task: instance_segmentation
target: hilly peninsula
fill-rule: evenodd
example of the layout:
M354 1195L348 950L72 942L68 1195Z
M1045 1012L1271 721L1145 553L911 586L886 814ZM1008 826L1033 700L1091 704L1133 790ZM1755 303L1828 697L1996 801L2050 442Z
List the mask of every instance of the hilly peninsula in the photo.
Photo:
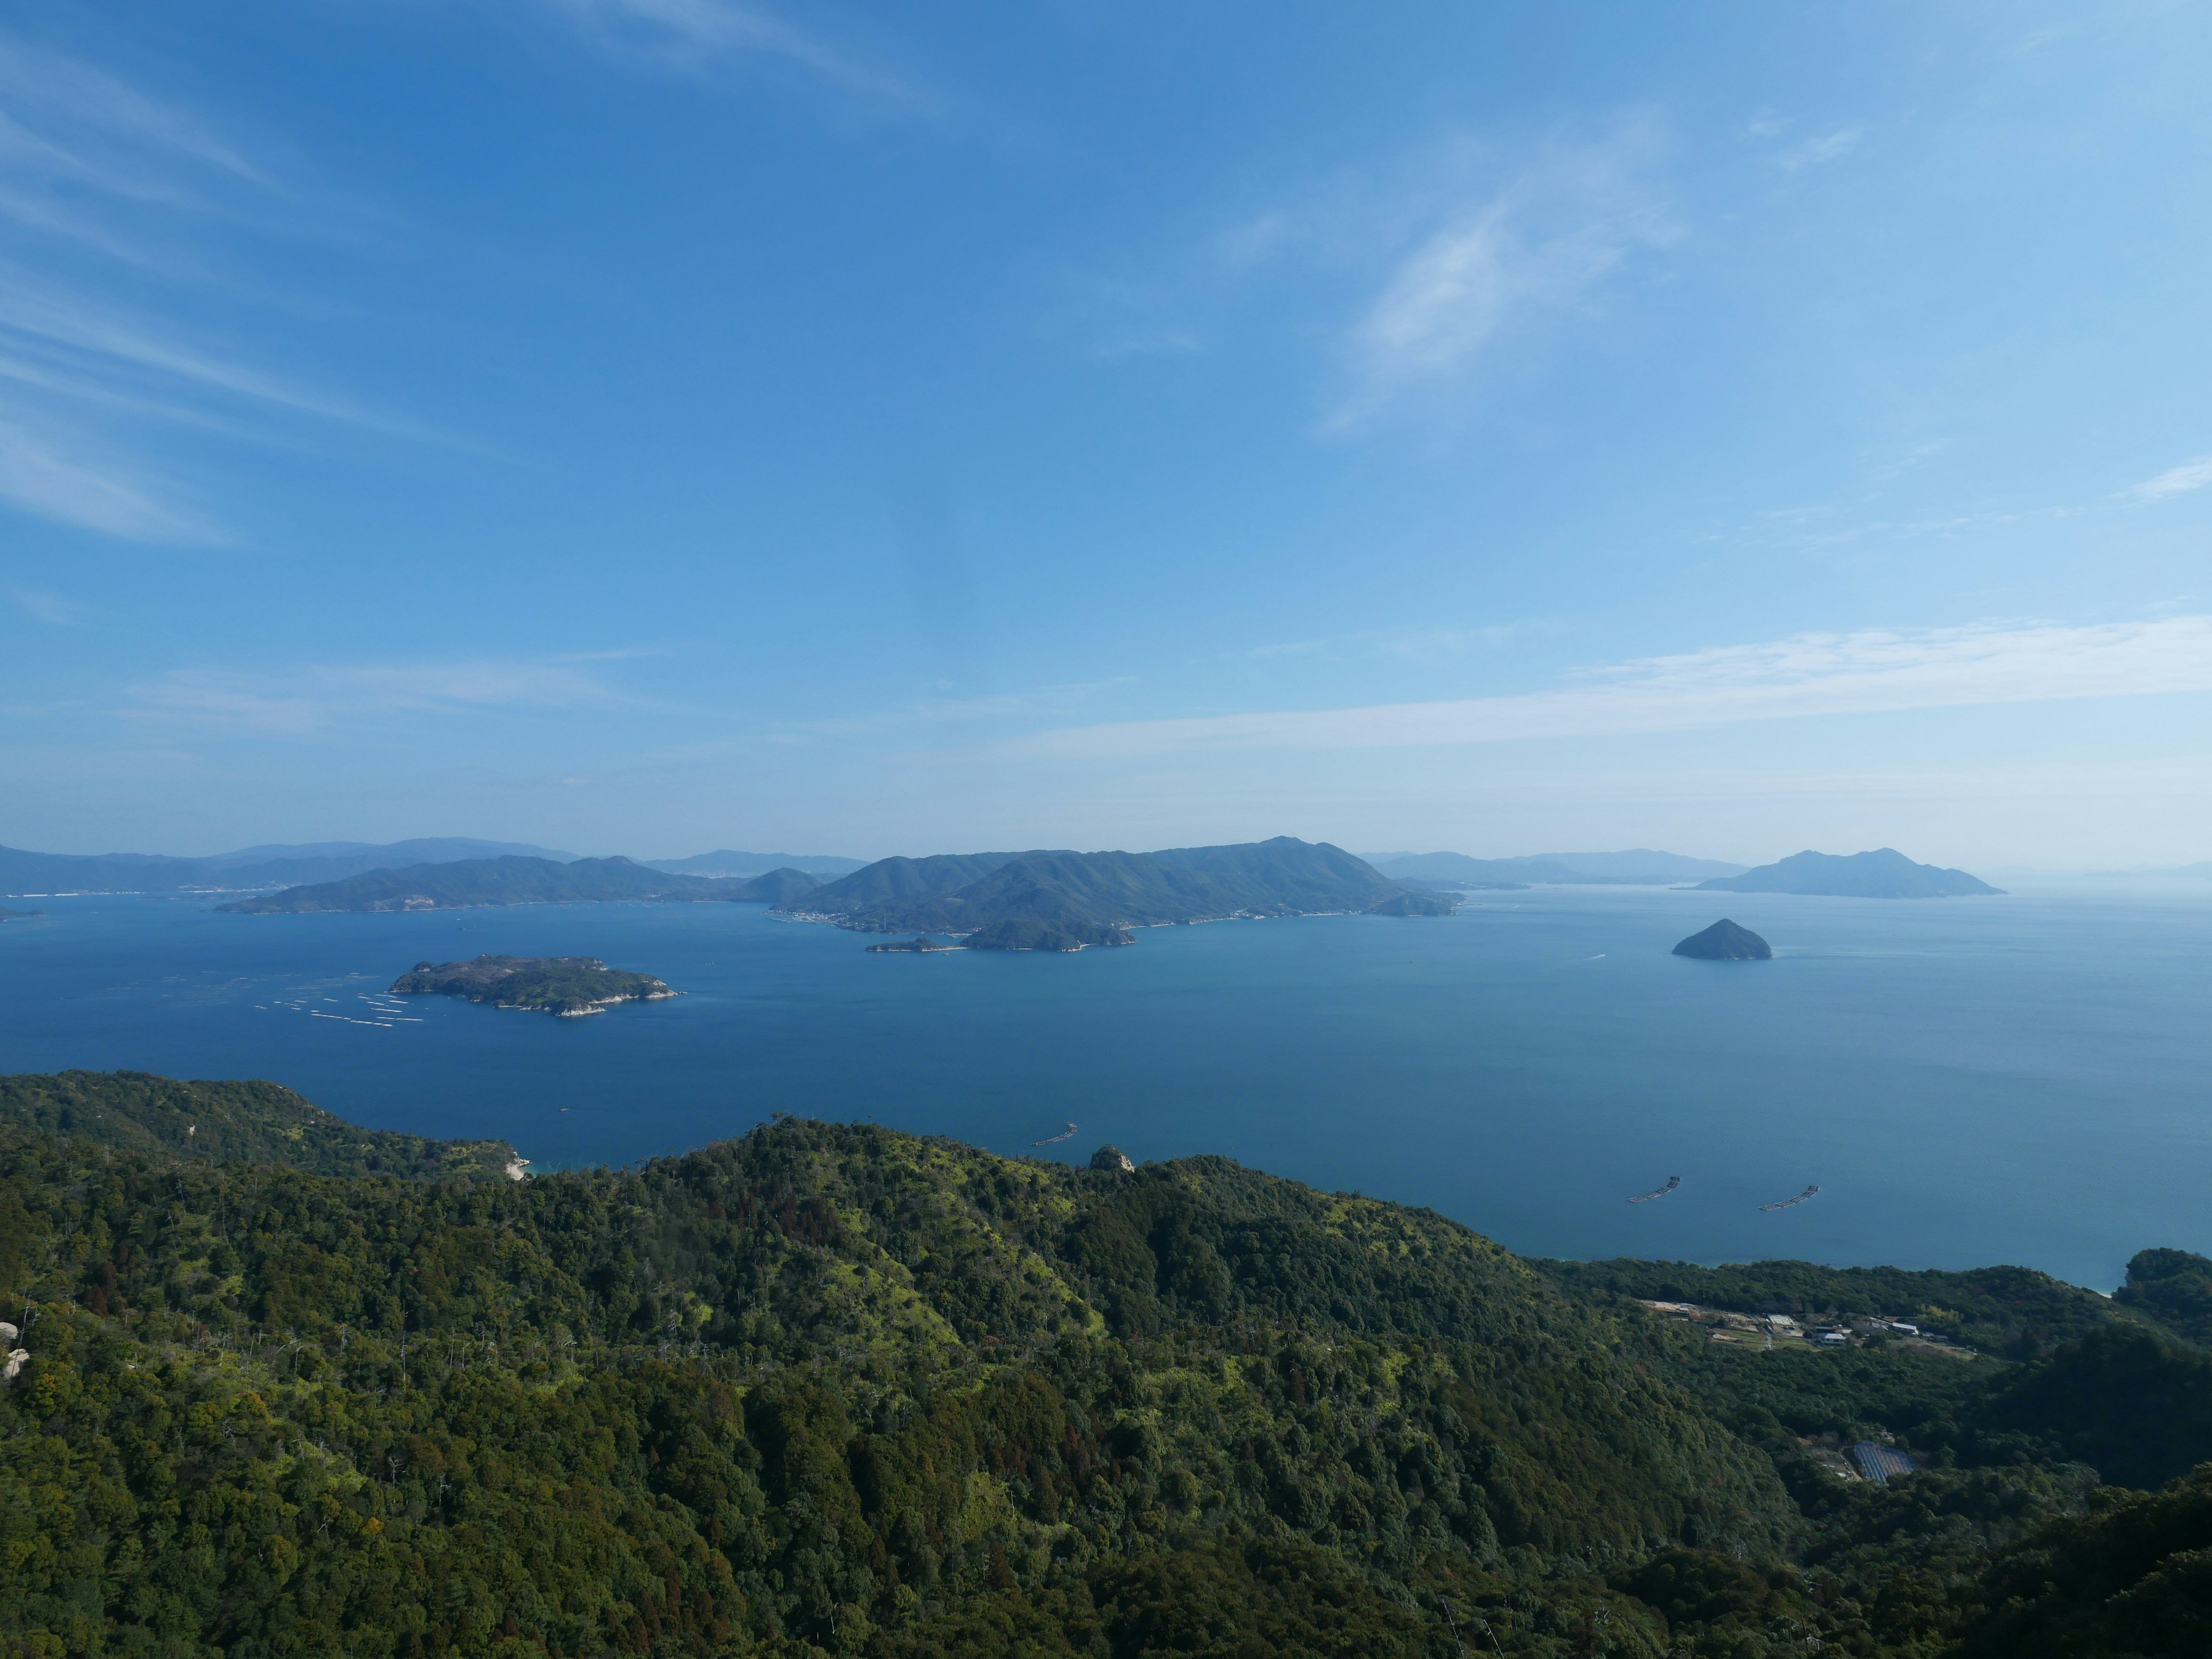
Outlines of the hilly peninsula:
M777 906L785 912L864 932L965 934L969 948L1067 949L1090 944L1128 944L1132 927L1231 919L1369 911L1404 902L1409 890L1336 847L1280 836L1264 842L1164 850L1152 853L1042 851L886 860ZM1425 914L1443 902L1431 895L1412 908Z
M2146 1659L2204 1651L2212 1451L2212 1360L2165 1311L2191 1307L2212 1262L2175 1250L2139 1255L2120 1302L2016 1267L1954 1272L1525 1260L1435 1212L1299 1185L1212 1156L1078 1168L860 1125L785 1118L684 1155L502 1182L455 1147L453 1180L368 1169L320 1133L375 1142L272 1086L71 1075L6 1079L0 1119L0 1292L21 1354L0 1394L0 1476L8 1489L0 1645L22 1655L362 1655L378 1659L679 1655L705 1659ZM198 1156L179 1132L216 1106L242 1159Z
M1893 848L1883 848L1850 855L1831 855L1808 850L1740 874L1708 879L1698 884L1698 890L1893 899L2001 895L2002 891L1961 871L1916 863Z
M293 887L269 896L240 900L216 907L218 910L250 915L408 911L560 902L627 901L782 902L814 887L816 878L794 870L777 870L749 880L709 878L659 871L618 856L561 862L533 857L504 856L367 872L342 880Z
M575 855L529 845L431 836L390 843L328 842L295 846L264 845L204 858L180 858L154 854L55 854L0 847L0 894L50 894L247 890L338 880L372 869L394 869L421 864L516 854L566 862Z
M606 1007L623 1001L659 1000L678 994L656 976L608 969L600 958L584 957L529 958L486 954L468 961L438 963L423 961L391 986L392 994L444 994L504 1008L545 1012L562 1018L598 1015Z

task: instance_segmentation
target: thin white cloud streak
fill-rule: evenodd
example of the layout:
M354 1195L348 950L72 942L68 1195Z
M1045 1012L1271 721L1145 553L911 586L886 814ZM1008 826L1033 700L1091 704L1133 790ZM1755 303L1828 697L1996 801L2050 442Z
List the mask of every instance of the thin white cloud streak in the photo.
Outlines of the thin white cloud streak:
M1091 759L1246 749L1353 749L1629 736L1795 717L1874 714L1941 708L2212 690L2212 616L2184 616L2156 621L2085 626L1996 623L1938 630L1801 635L1771 642L1634 661L1583 674L1583 684L1553 691L1464 700L1109 724L1037 732L998 746L1006 757Z
M887 711L797 723L770 737L775 741L794 741L802 737L861 735L920 724L1015 719L1066 712L1103 693L1133 684L1133 677L1118 677L1101 681L1053 685L977 697L924 701Z
M394 426L343 404L160 336L156 325L82 301L42 283L18 268L0 262L0 331L15 336L20 345L63 349L78 362L91 360L112 374L119 370L146 372L243 399L348 422L394 431Z
M299 215L270 176L191 112L161 101L88 64L0 34L0 228L13 246L0 264L0 500L39 518L132 542L210 544L237 539L156 459L161 447L145 422L183 423L252 442L292 442L301 416L417 440L435 436L258 367L180 320L172 302L144 300L149 274L174 288L181 276L207 285L191 252L213 228L244 225L281 202L294 228ZM124 266L140 301L126 307L107 296L106 283Z
M2190 492L2212 484L2212 455L2207 455L2183 464L2131 487L2123 493L2124 498L2141 501L2153 501L2174 495Z
M289 675L246 674L214 670L180 670L129 690L135 704L117 712L128 718L169 720L299 737L392 715L570 712L652 707L578 667L574 660L479 659L452 662L311 666Z
M1607 144L1555 149L1474 201L1460 200L1399 260L1350 332L1347 347L1354 387L1328 423L1335 431L1358 425L1417 386L1462 377L1486 348L1510 329L1571 310L1639 251L1668 246L1682 234L1654 177L1664 143L1647 125L1632 125Z
M731 0L549 0L589 36L608 46L677 67L695 70L717 59L750 54L782 58L879 107L909 114L928 112L937 101L927 90L902 76L851 55L757 7L732 3Z
M90 608L78 602L41 590L18 588L12 595L19 608L36 620L54 626L76 626L90 614Z
M95 456L84 446L63 450L13 422L0 418L0 497L40 517L131 540L186 544L219 544L230 538L221 525L177 501L174 492L150 481L143 467L128 460L111 461Z
M1863 129L1855 126L1838 129L1797 145L1775 157L1776 162L1786 171L1797 172L1838 160L1857 149L1864 137Z
M0 94L12 108L60 116L82 132L132 145L169 151L252 182L264 182L262 173L193 116L158 101L94 66L18 41L0 40ZM145 191L149 185L125 174L111 173L63 145L27 132L10 123L21 140L52 159L52 163L112 191Z

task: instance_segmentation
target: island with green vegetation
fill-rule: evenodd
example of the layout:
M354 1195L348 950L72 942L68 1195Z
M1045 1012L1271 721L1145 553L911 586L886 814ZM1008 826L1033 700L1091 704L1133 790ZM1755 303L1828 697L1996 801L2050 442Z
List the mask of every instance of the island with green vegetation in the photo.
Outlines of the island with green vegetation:
M1452 915L1459 908L1461 901L1454 896L1438 891L1410 890L1385 897L1367 907L1366 914L1381 916L1414 917L1441 917Z
M2212 1357L2199 1342L2212 1261L2147 1251L2115 1300L2028 1272L1528 1261L1433 1212L1302 1186L1208 1156L1081 1169L860 1125L786 1118L684 1155L505 1182L466 1149L403 1170L327 1169L312 1108L273 1086L73 1075L8 1079L0 1124L0 1316L21 1334L0 1403L1 1644L21 1655L763 1656L764 1659L2094 1659L2200 1654L2212 1600ZM1844 1346L1723 1340L1781 1314L1857 1332ZM173 1133L213 1102L246 1160L211 1158Z
M870 953L887 953L939 954L966 948L961 942L939 939L926 935L917 935L911 939L875 943L866 947Z
M251 915L410 911L538 903L626 902L789 902L817 884L815 878L794 870L777 870L748 880L709 878L653 869L621 856L565 862L526 856L504 856L374 870L339 880L289 888L277 893L228 902L215 908L220 911Z
M439 963L422 962L391 986L393 994L445 994L503 1008L544 1012L564 1018L597 1015L611 1006L626 1001L661 1000L679 994L658 978L639 973L609 969L600 958L583 957L529 958L486 954L468 961Z
M42 915L43 912L33 910L25 911L0 907L0 921L10 920L28 919Z
M1224 920L1370 912L1388 915L1448 914L1453 901L1433 892L1415 893L1338 848L1279 836L1264 842L1139 853L1045 851L887 859L778 904L783 913L864 932L944 933L964 936L969 948L1063 951L1133 942L1134 927Z
M1771 960L1772 951L1765 939L1726 918L1675 945L1671 954L1694 959L1720 961Z
M1697 890L1875 898L1927 898L1971 896L2002 896L2002 891L1961 871L1916 863L1895 849L1884 848L1844 856L1806 851L1736 875L1713 878L1697 884Z

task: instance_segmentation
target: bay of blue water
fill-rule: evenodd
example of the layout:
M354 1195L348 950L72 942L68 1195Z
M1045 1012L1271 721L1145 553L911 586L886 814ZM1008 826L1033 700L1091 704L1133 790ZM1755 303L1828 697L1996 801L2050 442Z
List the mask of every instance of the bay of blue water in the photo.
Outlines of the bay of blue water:
M878 1121L1020 1153L1073 1120L1077 1136L1034 1154L1080 1159L1108 1140L1141 1160L1210 1152L1316 1184L1433 1206L1525 1253L1961 1267L2017 1261L2102 1288L2147 1244L2212 1249L2212 891L2043 891L1984 900L1881 902L1585 887L1483 896L1451 920L1323 917L1145 930L1134 948L1057 955L869 956L860 937L729 904L553 906L411 915L251 917L214 914L206 898L86 897L37 900L45 917L0 925L0 1071L133 1067L185 1077L275 1079L354 1121L436 1136L508 1138L540 1169L629 1160L738 1133L776 1112ZM371 1000L416 962L487 953L590 955L663 977L686 994L572 1021L421 997L394 1023ZM1771 964L1697 963L1669 955L1674 942L1726 913L1774 943ZM1662 1200L1626 1203L1677 1174L1683 1185ZM1821 1191L1804 1205L1760 1212L1812 1183Z

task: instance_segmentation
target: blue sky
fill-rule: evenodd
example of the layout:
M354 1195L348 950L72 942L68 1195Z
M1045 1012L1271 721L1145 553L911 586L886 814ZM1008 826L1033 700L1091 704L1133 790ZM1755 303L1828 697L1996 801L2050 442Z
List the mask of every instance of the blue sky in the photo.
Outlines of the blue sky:
M1144 847L1291 833L1355 846L1507 853L1643 844L1743 860L1892 843L1942 863L2094 866L2212 858L2212 15L2203 3L1257 5L744 6L720 0L299 0L190 8L0 7L0 840L52 850L208 851L255 842L465 833L659 857L722 846L874 854L1043 844Z

